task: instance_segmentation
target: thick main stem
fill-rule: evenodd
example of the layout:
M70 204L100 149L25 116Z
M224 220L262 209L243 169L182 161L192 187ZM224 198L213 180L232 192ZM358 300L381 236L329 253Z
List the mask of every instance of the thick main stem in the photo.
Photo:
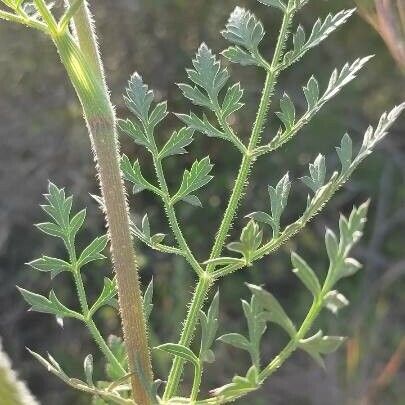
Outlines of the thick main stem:
M245 189L251 169L255 160L254 150L259 142L261 133L265 124L270 103L271 96L274 90L279 72L278 67L282 54L291 22L295 11L292 7L292 1L290 0L287 11L284 16L273 58L272 63L267 72L266 79L257 115L250 139L248 148L244 155L234 187L211 253L210 259L219 258L238 208L238 205ZM207 276L200 278L190 305L179 342L180 345L190 346L198 320L199 312L202 307L208 292L212 284L212 279L210 275L215 269L215 265L208 265L206 269ZM177 356L173 362L165 392L163 398L166 400L170 399L176 392L179 384L183 369L184 361Z
M104 81L102 66L97 54L97 61L94 61L94 54L86 55L69 34L65 32L52 36L63 63L75 88L82 105L96 159L101 191L104 202L111 245L112 258L117 279L119 303L125 342L128 355L128 359L131 376L131 382L134 399L138 405L150 404L148 389L144 385L144 381L152 381L152 374L146 324L144 316L142 296L138 274L138 269L129 226L128 209L119 162L119 149L117 137L115 116ZM77 37L81 37L80 33L81 27L87 26L93 34L86 39L91 42L95 42L95 36L88 16L87 24L76 25ZM97 49L97 45L93 43L82 49ZM139 375L140 369L143 375ZM86 40L83 36L82 42Z

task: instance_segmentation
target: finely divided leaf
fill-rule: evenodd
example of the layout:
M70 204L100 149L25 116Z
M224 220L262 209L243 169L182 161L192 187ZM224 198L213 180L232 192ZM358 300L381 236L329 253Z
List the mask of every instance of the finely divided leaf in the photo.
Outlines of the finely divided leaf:
M143 177L138 159L132 165L128 157L124 154L121 160L121 169L123 173L125 180L129 181L129 182L133 183L133 188L132 190L134 194L138 193L146 189L156 193L157 189L152 185Z
M131 77L128 83L128 86L126 90L126 96L124 96L125 101L128 108L145 124L148 122L150 109L154 98L154 94L143 81L142 77L138 73L134 73Z
M310 176L306 176L302 178L303 183L307 185L310 188L316 193L325 183L326 171L325 157L319 153L313 164L312 162L309 166Z
M312 76L309 80L307 84L303 89L307 103L308 107L307 111L309 111L313 110L318 102L319 98L319 84L317 80L316 80L314 76Z
M46 256L42 256L40 259L34 260L27 264L34 269L44 272L49 272L52 278L53 278L60 273L64 271L70 271L71 267L70 263L60 259Z
M211 349L213 343L218 329L219 303L219 291L217 291L206 314L202 311L200 311L201 338L200 356L199 356L202 361L210 363L214 361L215 357Z
M239 64L243 66L247 66L254 65L259 66L260 64L257 59L257 58L253 56L249 53L245 51L238 46L231 46L221 52L223 56L233 63Z
M163 147L159 153L160 159L170 156L178 154L184 154L188 152L184 148L193 142L194 128L184 127L179 130L174 132L170 138Z
M261 3L265 5L274 7L278 8L284 12L286 11L286 4L280 0L257 0Z
M219 92L225 85L229 77L229 75L226 69L221 67L220 63L217 61L215 56L205 43L202 43L199 48L193 63L195 69L187 69L187 74L191 81L192 81L198 86L202 87L206 91L210 98L205 101L209 100L211 101L217 97ZM191 96L191 94L186 89L187 94ZM213 106L208 105L209 109ZM185 89L183 85L183 94Z
M117 286L115 278L111 281L110 279L105 277L104 280L104 284L103 289L101 293L96 301L90 310L90 314L94 314L97 310L106 305L110 305L112 301L112 299L116 296L117 292Z
M246 284L251 291L258 299L265 310L267 311L268 315L267 319L271 322L275 323L282 327L290 336L290 337L294 337L296 333L296 329L294 325L276 298L270 293L265 290L261 287L251 284Z
M273 237L278 237L280 230L280 224L281 216L287 204L288 197L290 192L291 184L289 177L288 172L278 183L275 188L271 186L268 187L268 189L271 205L271 211L272 215L262 212L255 212L247 216L256 220L256 221L266 223L272 227L273 231Z
M102 235L104 236L98 237L91 242L89 246L84 249L79 258L77 263L80 268L87 264L93 261L105 259L106 258L101 252L105 249L108 242L108 238L107 235Z
M287 52L286 53L283 60L282 67L285 68L297 61L310 49L317 45L331 34L336 29L347 21L354 12L355 8L350 10L343 10L335 15L329 14L327 16L324 20L318 19L313 26L311 34L306 42L306 36L302 26L298 27L296 32L293 36L293 49Z
M176 194L173 198L173 203L174 203L193 193L195 191L207 184L207 183L214 177L208 174L211 172L213 166L210 162L209 156L202 159L202 160L194 162L190 170L185 170L180 188Z
M284 126L286 130L290 130L293 126L295 122L295 116L296 112L295 107L290 98L285 92L284 94L280 101L280 105L281 111L276 113L284 125Z
M240 85L240 83L237 83L232 86L228 88L227 92L224 99L221 110L223 117L226 118L238 110L243 107L244 104L240 102L243 95L243 90Z
M342 168L342 173L346 173L348 169L349 169L352 162L353 154L353 148L352 141L349 135L346 133L342 138L340 147L336 147L336 149Z
M262 23L250 12L240 7L236 7L229 19L225 29L221 32L225 39L236 45L244 46L248 50L253 53L257 52L258 46L265 34Z
M260 247L263 237L263 232L258 225L254 220L250 220L248 224L243 228L240 238L240 242L232 242L227 245L228 249L235 252L241 253L245 259L247 264L249 265L251 261L252 254Z
M144 131L137 123L128 119L124 120L119 119L118 124L119 128L124 132L137 144L145 147L149 150L151 150L151 145Z
M51 291L48 298L38 294L29 291L22 288L18 288L20 292L25 300L31 307L30 309L37 312L46 313L55 315L59 317L71 317L81 319L81 315L69 309L60 302L53 291Z
M175 114L179 119L191 129L202 133L210 137L214 137L223 139L228 141L232 141L225 133L218 129L213 125L211 123L208 119L204 113L202 120L195 114L192 111L189 115L185 114Z

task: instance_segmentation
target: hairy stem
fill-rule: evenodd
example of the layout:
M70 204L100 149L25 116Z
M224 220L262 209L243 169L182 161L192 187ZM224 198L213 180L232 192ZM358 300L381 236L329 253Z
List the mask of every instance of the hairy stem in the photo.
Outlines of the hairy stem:
M53 38L63 63L81 102L89 132L97 163L98 176L105 207L111 245L112 256L117 279L119 303L125 342L127 349L133 395L136 402L141 405L150 403L149 395L142 381L150 381L152 377L152 372L145 319L136 258L130 231L126 197L119 162L119 147L117 138L115 114L105 84L103 71L95 39L94 29L86 5L78 9L83 13L76 23L77 44L68 32L58 32ZM139 365L142 369L143 376L138 376Z
M254 150L260 140L260 135L265 124L270 103L271 96L274 90L279 72L278 68L288 34L288 30L294 14L293 1L289 0L288 8L284 16L278 39L270 68L268 69L257 116L255 121L247 150L244 154L236 181L226 210L218 232L216 236L210 259L214 259L220 256L233 221L241 198L247 183L250 171L255 160L254 154ZM215 269L215 265L208 265L206 269L207 276L199 280L184 325L179 344L186 346L190 346L198 320L198 316L206 297L212 282L210 275ZM163 398L166 400L170 399L176 393L180 380L184 365L184 361L176 356L173 362L165 392Z
M178 244L186 259L190 265L199 276L203 275L203 270L195 257L191 251L184 237L177 219L176 213L173 205L170 200L169 192L163 170L161 161L158 157L158 153L156 149L153 154L153 160L156 173L160 187L163 193L162 198L164 206L165 212Z

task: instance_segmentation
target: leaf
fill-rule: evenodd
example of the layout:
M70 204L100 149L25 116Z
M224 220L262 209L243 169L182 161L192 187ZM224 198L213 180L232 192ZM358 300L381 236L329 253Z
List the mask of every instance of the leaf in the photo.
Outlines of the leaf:
M152 304L153 296L153 276L145 291L145 293L143 299L143 304L145 320L148 321L150 317L151 312L153 308L153 302Z
M276 298L270 293L266 291L262 288L258 286L251 284L246 284L251 291L258 299L263 307L268 313L268 321L278 324L280 326L293 338L296 334L296 329L294 325L281 306Z
M203 263L205 265L220 266L224 266L234 264L244 264L245 261L237 258L231 257L218 257L220 258L210 259L208 260Z
M295 113L296 115L295 107L290 98L285 92L280 102L281 113L280 111L276 113L278 117L279 117L286 129L286 130L290 130L293 126L295 121Z
M99 309L104 306L109 305L110 305L111 301L117 294L117 286L115 278L111 281L110 279L105 277L104 280L104 284L103 289L101 293L96 301L93 305L90 311L91 314L93 314Z
M316 193L325 183L326 171L325 157L323 155L319 154L313 163L309 164L310 177L306 176L302 178L303 183L307 185L310 188Z
M255 221L267 224L273 227L274 226L274 222L272 216L264 212L258 211L260 212L254 212L250 214L247 215L247 217L255 220Z
M90 387L94 386L93 377L93 357L90 353L89 355L87 355L84 361L84 365L83 365L87 383Z
M50 222L44 222L46 223L41 223L36 225L37 228L46 234L50 235L51 236L58 237L63 239L65 237L65 233L63 229L58 225Z
M333 72L330 79L328 85L327 89L322 97L323 101L327 101L336 95L342 88L356 77L356 75L373 56L366 56L368 57L360 58L356 59L352 64L346 63L339 72L336 68Z
M248 339L242 335L237 333L231 333L220 336L217 340L243 350L249 351L250 349L250 343Z
M349 305L349 302L345 296L338 291L334 290L327 293L324 298L324 306L328 309L334 314L336 315L339 311L341 309Z
M222 55L231 62L234 63L239 64L243 66L248 66L253 65L260 66L259 60L247 52L243 50L238 46L231 46L221 52Z
M211 109L215 109L215 106L212 106L212 101L217 97L219 92L225 85L229 77L229 75L226 69L221 67L220 63L212 52L205 43L202 43L198 50L195 58L192 62L195 69L187 69L187 74L191 81L205 90L209 97L208 99L211 103Z
M340 147L336 147L336 149L342 168L342 173L346 173L350 166L352 162L353 152L353 148L352 141L349 135L346 133L342 138Z
M394 107L391 111L385 113L381 116L377 126L375 129L370 126L367 131L364 137L363 142L358 155L355 160L357 164L370 154L378 142L380 142L386 135L388 130L393 124L404 110L405 108L405 101L399 105Z
M56 315L60 317L71 317L81 319L82 317L81 315L69 309L60 302L52 290L49 295L49 299L43 296L29 291L19 287L18 288L24 299L31 307L30 310L38 312L51 314Z
M258 46L265 34L262 23L250 12L240 7L236 7L230 16L225 28L221 33L225 39L236 45L244 46L248 50L253 53L257 52Z
M195 354L189 348L179 344L170 343L166 343L159 346L155 347L155 349L163 351L172 355L180 358L185 361L192 363L195 367L199 367L199 360Z
M130 181L133 185L133 190L132 190L134 194L138 193L146 189L151 191L155 193L157 192L156 188L152 185L143 177L138 159L132 165L128 157L124 154L121 160L121 169L123 173L125 180Z
M120 130L124 132L137 144L145 147L149 150L151 150L151 145L143 129L136 123L128 119L124 120L118 119L118 126Z
M114 335L110 335L107 342L110 349L114 355L118 362L124 370L128 370L128 365L127 354L124 342L121 338ZM106 373L109 378L113 381L119 380L123 377L122 370L114 363L107 362L106 367Z
M86 217L86 210L84 209L80 211L75 215L74 215L70 222L69 227L68 234L70 239L73 240L80 229L82 227Z
M62 229L66 231L69 226L70 220L70 214L72 206L72 196L66 197L65 192L63 188L59 188L51 182L49 182L48 190L48 194L44 195L46 199L49 203L49 205L41 205L41 207L55 222Z
M285 3L280 0L257 0L261 3L267 6L270 6L278 8L284 12L286 11L286 7Z
M146 239L150 239L150 226L148 216L149 215L145 214L142 220L142 232L144 236Z
M308 109L306 110L310 111L313 110L316 106L318 102L320 93L319 92L319 84L317 80L312 75L307 84L303 89L307 103Z
M62 272L71 270L71 266L70 263L60 259L47 256L43 256L39 259L35 260L28 263L28 265L34 269L44 272L48 272L51 274L51 278L53 278Z
M215 357L212 351L210 350L216 335L218 328L219 302L219 291L217 291L206 314L202 311L200 311L201 338L200 354L199 358L203 361L210 363L214 361Z
M165 101L158 103L151 113L148 121L149 127L153 129L155 127L168 115L167 108L167 103L168 102Z
M330 35L335 30L346 22L355 11L355 9L343 10L337 13L336 15L328 14L323 21L319 19L315 22L307 42L305 32L301 26L298 27L296 32L293 36L293 49L287 52L284 57L282 65L284 69L300 59L307 51L316 46Z
M331 263L333 264L336 262L339 251L339 244L337 240L336 236L334 232L328 228L327 229L325 235L325 243L327 251L328 256Z
M293 271L313 295L315 299L320 295L321 291L321 286L317 277L312 268L308 265L306 261L302 259L299 255L292 251L291 260L294 267Z
M151 236L150 241L152 245L156 245L161 244L164 239L165 239L166 235L167 234L160 233L158 233Z
M240 242L232 242L227 245L228 249L242 254L248 264L250 264L252 254L260 247L262 241L263 235L263 231L259 229L259 225L253 220L250 220L248 224L243 228L240 238Z
M179 189L176 194L173 198L173 203L178 201L191 194L205 185L214 177L208 174L211 172L213 166L210 162L210 160L208 156L199 161L195 161L192 166L190 170L185 170L183 177L182 182Z
M287 173L278 183L275 188L269 186L268 189L271 205L271 211L272 215L270 223L273 229L273 238L278 237L280 230L280 224L281 216L286 206L291 187L291 183L289 179L289 174Z
M181 200L193 206L198 207L202 207L202 204L200 200L197 196L193 195L188 195L184 197Z
M211 124L207 117L203 114L203 119L201 119L195 114L191 112L189 115L185 114L175 114L179 119L190 128L206 135L209 137L214 137L223 139L228 141L232 141L225 133L221 131Z
M82 252L78 260L78 267L82 267L91 262L98 260L102 260L106 258L101 252L106 248L108 241L107 235L103 235L94 239Z
M159 158L162 159L173 155L180 154L184 154L188 152L184 148L190 144L191 144L193 140L194 130L193 128L183 127L178 131L174 131L170 138L163 147L159 153Z
M268 320L267 315L262 306L261 303L255 295L252 295L250 303L246 301L242 300L242 305L245 317L247 321L248 327L250 347L249 350L253 364L260 368L260 345L262 337L265 332L267 328L267 322Z
M230 87L229 87L226 94L221 108L223 117L226 118L243 107L244 104L240 102L243 95L243 91L239 83L237 83Z
M341 344L346 340L342 337L330 336L323 336L322 330L317 333L313 336L306 339L301 339L299 342L298 347L303 350L307 352L310 356L314 358L316 362L324 368L324 364L321 354L329 354L337 350Z
M181 90L184 96L191 101L192 101L193 104L211 109L213 109L213 105L209 97L205 96L198 87L195 86L193 87L187 84L181 83L177 85Z
M124 96L125 101L128 108L145 124L149 121L149 114L152 102L153 102L154 94L152 90L149 90L148 86L144 83L142 78L139 74L135 72L131 77L128 83L126 91L126 96Z
M253 365L248 371L246 377L234 376L231 383L225 385L209 392L213 397L220 397L224 399L229 401L231 400L247 394L258 389L260 385L259 377L259 373L258 369Z

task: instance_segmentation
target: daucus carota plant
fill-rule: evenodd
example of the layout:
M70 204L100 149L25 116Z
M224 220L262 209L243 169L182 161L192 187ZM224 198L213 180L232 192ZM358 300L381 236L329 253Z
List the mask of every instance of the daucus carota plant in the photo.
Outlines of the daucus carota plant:
M85 210L72 214L72 197L66 195L64 190L51 183L43 208L50 220L37 226L42 232L62 240L66 249L66 257L62 259L45 256L30 263L31 268L49 273L52 278L62 272L70 272L75 284L81 310L68 309L52 291L47 298L21 288L21 293L33 310L55 315L61 323L62 318L75 318L85 324L106 359L106 381L94 381L92 355L87 356L84 362L85 381L69 377L53 357L46 359L32 351L34 356L54 374L73 387L112 403L125 404L185 403L202 404L219 404L234 401L257 389L298 349L305 351L322 365L324 355L336 350L344 339L313 330L313 323L325 307L335 313L349 302L335 287L339 279L354 274L361 265L349 256L351 248L361 236L366 218L367 203L353 209L349 217L340 216L338 235L328 229L324 238L330 265L320 278L307 262L296 253L291 254L293 272L314 297L305 319L297 324L291 320L274 295L259 286L248 284L252 300L241 302L248 329L245 334L231 333L217 337L220 301L220 293L216 293L205 310L205 302L219 278L252 266L262 258L276 251L287 241L304 228L348 179L361 162L371 153L404 108L403 104L382 115L376 127L369 127L357 152L349 135L345 134L336 150L341 167L328 177L324 155L319 155L309 166L309 174L301 179L310 191L303 213L293 222L287 225L281 220L293 185L288 174L268 188L269 201L263 201L263 211L250 213L237 241L228 242L228 234L238 215L238 208L243 197L255 162L289 142L317 113L355 77L370 57L361 58L334 70L327 85L323 87L313 75L303 87L307 108L299 112L290 96L284 94L280 99L278 117L280 128L273 136L261 139L270 115L269 107L280 73L289 68L351 17L355 10L345 10L316 21L309 35L299 26L290 34L295 16L309 0L259 0L265 12L280 12L282 22L271 61L259 51L265 36L263 24L251 12L239 7L233 11L221 35L231 44L221 54L230 62L259 69L265 77L262 94L250 135L237 134L229 118L244 107L242 84L231 82L229 72L205 43L200 46L187 73L188 82L179 84L180 90L193 104L207 111L176 114L183 125L163 140L157 129L168 114L167 102L154 103L154 95L137 72L129 80L124 102L135 116L118 122L120 129L150 153L155 170L156 179L145 179L138 160L133 161L125 155L119 158L115 116L109 99L90 15L85 1L67 2L64 14L56 21L49 4L44 1L2 0L8 9L0 12L0 17L39 29L52 39L81 102L96 157L102 194L97 201L106 213L108 233L95 239L82 251L77 251L75 240L85 220ZM181 256L195 273L197 282L178 343L166 343L154 348L173 357L172 366L163 389L153 380L146 326L152 307L152 284L146 289L143 299L139 286L132 236L156 250ZM184 153L198 133L226 141L221 147L234 146L241 154L241 163L210 254L204 258L192 251L176 213L178 204L191 204L197 211L203 204L196 193L212 180L213 165L208 156L198 158L178 181L177 189L168 188L165 160ZM227 385L211 390L209 398L201 399L199 394L205 363L215 361L214 344L215 340L249 352L252 364L243 376L235 376ZM145 190L152 192L161 201L176 244L165 243L165 234L152 232L148 216L144 216L141 224L130 223L121 176L127 180L135 194ZM105 279L103 289L95 302L89 303L81 274L91 262L105 259L103 252L110 240L115 277ZM94 321L94 313L105 304L116 307L121 314L125 344L115 336L105 342ZM288 335L287 344L272 361L261 357L261 341L268 324L279 325ZM178 397L184 364L189 362L195 371L189 397ZM191 344L196 335L200 339L198 351Z

